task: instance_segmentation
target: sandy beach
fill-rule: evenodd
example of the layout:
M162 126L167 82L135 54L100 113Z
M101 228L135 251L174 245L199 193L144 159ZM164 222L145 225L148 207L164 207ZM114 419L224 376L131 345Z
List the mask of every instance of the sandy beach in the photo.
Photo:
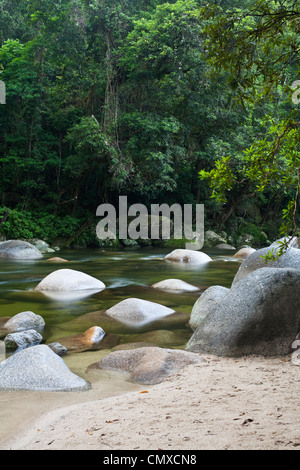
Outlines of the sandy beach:
M266 358L253 356L236 359L204 356L207 363L187 366L182 372L169 377L160 384L148 386L130 383L123 377L104 372L101 380L90 377L95 383L90 392L72 393L33 394L29 392L13 392L1 396L1 429L0 449L6 450L196 450L300 450L300 368L291 362L291 357L272 357ZM24 400L28 403L32 399L32 412L25 411Z

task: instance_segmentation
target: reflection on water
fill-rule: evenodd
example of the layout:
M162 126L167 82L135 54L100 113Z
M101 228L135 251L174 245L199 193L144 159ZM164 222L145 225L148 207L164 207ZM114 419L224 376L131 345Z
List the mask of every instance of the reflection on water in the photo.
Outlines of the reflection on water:
M192 333L187 323L192 307L199 296L208 286L215 285L230 286L240 263L224 253L206 251L214 260L201 266L192 264L168 262L162 259L169 251L147 248L134 251L73 250L60 252L59 256L70 261L68 268L84 272L100 280L107 286L100 292L80 292L77 297L66 295L60 297L33 291L34 287L48 274L62 267L62 263L50 263L47 259L53 255L44 255L43 259L22 261L0 260L0 317L10 317L20 312L29 310L43 317L47 325L43 333L44 341L54 341L60 337L84 331L91 326L101 326L106 332L125 336L120 343L130 341L137 332L137 325L116 325L116 320L105 317L103 312L122 300L133 297L159 303L176 311L169 322L164 319L156 321L145 329L139 329L139 333L148 334L151 328L156 331L176 331L183 334L182 338L187 340ZM199 288L199 291L175 293L153 289L151 285L165 279L180 279ZM102 320L106 325L91 322ZM98 312L96 316L92 312Z
M72 303L77 301L82 300L102 291L104 288L102 289L93 290L95 289L89 289L78 291L72 291L68 292L60 291L44 291L41 293L51 300L63 303Z

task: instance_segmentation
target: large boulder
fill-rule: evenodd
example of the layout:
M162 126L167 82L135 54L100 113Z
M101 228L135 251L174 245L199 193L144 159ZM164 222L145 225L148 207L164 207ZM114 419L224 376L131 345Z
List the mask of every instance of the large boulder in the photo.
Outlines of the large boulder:
M120 302L107 310L106 309L106 314L122 322L133 324L141 324L156 320L163 317L171 314L175 312L174 310L163 305L157 303L136 298L129 298Z
M38 345L21 350L0 363L0 390L21 390L44 391L84 391L90 389L91 385L85 380L71 372L61 357L56 354L47 345Z
M67 292L73 291L92 290L98 291L105 288L105 284L101 281L89 275L82 272L70 269L60 269L53 272L44 278L35 288L36 291Z
M98 362L89 367L96 368L129 372L129 377L132 382L144 384L156 384L161 382L169 376L178 372L190 364L206 363L206 360L195 354L179 350L167 349L156 347L143 347L138 349L115 351L105 356Z
M278 254L278 248L274 247L265 247L254 252L246 259L242 263L239 269L234 278L232 285L234 285L241 280L250 273L257 269L262 268L289 268L300 269L300 250L295 248L288 248L286 252L280 256L279 255L275 261L270 260L266 262L262 256L267 255L273 248L273 253L274 255Z
M165 260L170 261L179 262L196 263L201 264L206 263L212 261L212 259L206 254L202 252L194 250L182 249L176 249L164 257Z
M18 240L10 240L0 243L0 258L17 259L35 259L42 258L42 254L36 247L29 243L24 241Z
M201 321L186 346L186 350L196 352L220 355L237 356L252 354L271 356L288 354L291 349L291 345L296 335L300 330L300 271L287 268L264 268L255 270L232 287Z
M189 322L189 326L194 330L198 327L199 323L205 318L207 314L209 314L214 306L222 299L225 294L229 292L229 289L222 286L211 286L204 291L199 298L195 303L192 309L190 318Z
M156 283L151 286L154 288L174 292L190 292L197 291L200 289L184 281L177 279L167 279Z
M4 324L3 328L9 332L17 332L30 329L40 330L44 328L45 324L44 320L41 316L36 314L31 311L25 311L17 314L12 317Z

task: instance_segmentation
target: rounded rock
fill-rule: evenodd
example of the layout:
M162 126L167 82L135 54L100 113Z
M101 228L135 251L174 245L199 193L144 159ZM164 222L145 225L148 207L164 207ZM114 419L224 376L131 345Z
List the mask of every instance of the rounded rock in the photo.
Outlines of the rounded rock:
M170 291L177 292L188 292L197 291L200 289L199 288L187 283L184 281L177 279L167 279L156 283L151 286L154 288Z
M194 263L201 264L206 263L212 261L212 259L206 254L202 252L194 250L180 249L176 249L164 257L165 260L170 261L181 262Z
M61 269L53 272L44 278L35 288L36 291L43 291L68 292L72 291L93 290L101 290L105 288L105 284L101 281L89 275L82 272L70 269Z
M0 390L21 390L44 391L85 391L91 388L90 383L71 372L61 357L56 354L46 345L39 345L21 350L0 363Z
M42 258L42 254L36 247L29 243L24 241L18 240L8 240L0 244L0 257L4 258L13 259L35 259Z
M31 329L36 329L41 330L45 325L45 321L41 316L36 314L31 311L25 311L17 314L12 317L4 324L3 328L11 332L16 332Z
M120 321L127 323L138 324L147 322L155 320L171 314L175 312L174 310L154 302L152 302L136 298L129 298L120 302L106 311L106 314Z

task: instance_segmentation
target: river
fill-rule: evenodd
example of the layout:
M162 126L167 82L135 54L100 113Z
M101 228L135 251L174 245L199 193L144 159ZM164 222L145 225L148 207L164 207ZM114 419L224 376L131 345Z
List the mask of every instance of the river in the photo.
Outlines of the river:
M219 285L230 287L234 276L241 263L233 258L231 252L204 250L213 259L209 263L199 266L186 263L167 262L163 258L170 250L145 248L137 250L105 251L100 249L62 251L55 254L45 254L42 259L21 261L0 260L0 317L10 317L20 312L28 310L42 316L46 324L42 334L44 343L58 341L62 338L80 333L92 326L100 326L114 340L111 345L147 341L162 347L183 348L192 334L188 321L193 305L203 291L211 285ZM93 388L87 392L57 392L53 393L20 391L0 392L0 443L28 422L47 410L81 401L92 400L139 389L139 385L130 383L120 375L111 374L107 371L87 374L87 367L109 352L109 341L104 350L69 353L62 358L73 372L91 382ZM36 285L47 275L53 271L62 268L75 269L86 273L103 281L106 287L103 291L81 298L54 298L33 290ZM177 313L143 326L129 326L113 320L109 321L103 312L120 301L130 296L159 303L172 308ZM152 283L171 278L180 279L199 288L199 291L186 293L169 293L152 288ZM69 263L52 263L47 260L55 255L67 259ZM106 321L101 325L101 319Z

